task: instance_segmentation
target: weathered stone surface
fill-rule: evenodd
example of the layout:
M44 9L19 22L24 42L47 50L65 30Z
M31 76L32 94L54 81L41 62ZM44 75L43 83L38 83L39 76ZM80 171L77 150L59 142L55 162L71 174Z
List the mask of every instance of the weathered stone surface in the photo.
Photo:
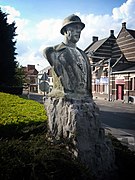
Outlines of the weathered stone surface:
M97 106L93 101L92 96L92 86L91 69L90 62L87 55L80 49L75 45L79 40L81 32L85 25L81 21L79 17L73 14L65 18L61 32L65 37L64 42L52 47L48 47L44 49L43 53L45 57L48 61L52 67L53 83L53 88L45 102L45 107L47 111L48 117L48 122L49 132L53 138L60 141L64 139L65 142L69 142L72 144L71 146L67 143L68 149L83 163L90 168L91 172L95 176L95 180L100 179L109 180L109 173L113 170L114 162L114 154L113 149L109 140L106 140L104 130L101 126L101 122L99 121L98 116L99 110Z
M49 134L57 140L64 139L70 141L74 145L72 150L75 156L90 169L94 176L98 179L105 177L113 170L114 166L114 152L110 141L107 138L106 140L104 130L101 126L101 123L98 118L99 110L97 106L94 102L90 97L86 99L72 99L64 97L54 98L56 97L48 97L45 102L45 107L47 111L48 117Z

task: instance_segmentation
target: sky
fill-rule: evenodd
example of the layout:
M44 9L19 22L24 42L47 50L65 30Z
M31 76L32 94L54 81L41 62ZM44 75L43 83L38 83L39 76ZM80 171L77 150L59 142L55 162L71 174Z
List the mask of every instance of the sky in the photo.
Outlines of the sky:
M81 38L77 44L77 46L83 50L87 48L92 42L92 36L98 36L99 40L110 36L110 30L114 30L114 32L116 38L122 26L122 22L126 22L127 29L135 29L135 0L72 0L0 0L0 7L3 12L9 14L7 17L8 19L8 23L11 23L15 21L17 29L15 30L18 35L14 38L17 41L16 46L16 53L18 53L16 59L20 65L25 66L29 64L35 65L38 71L48 66L49 64L47 60L43 56L43 49L49 46L54 46L62 42L64 38L64 36L60 34L60 28L61 30L63 19L72 14L78 15L81 19L85 26L81 34Z

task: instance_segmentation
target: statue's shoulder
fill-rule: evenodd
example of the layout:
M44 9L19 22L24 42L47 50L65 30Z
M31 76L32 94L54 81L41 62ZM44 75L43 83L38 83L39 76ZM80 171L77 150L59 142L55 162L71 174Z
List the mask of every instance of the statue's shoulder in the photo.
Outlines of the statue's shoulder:
M54 60L53 56L54 52L53 54L54 50L53 47L46 47L43 51L43 55L49 62L51 66L53 63L53 58Z
M66 50L66 47L64 43L61 43L53 47L56 52L63 51L65 48Z
M48 59L47 57L51 54L52 54L54 50L53 47L46 47L43 51L43 55Z
M56 62L56 56L58 55L56 55L59 50L60 44L57 45L49 47L46 47L43 51L43 56L49 61L50 65L53 65L54 63L55 60Z
M55 56L55 49L52 45L52 47L47 47L43 50L43 54L46 59L50 62L51 65L53 60L54 60Z
M63 48L63 44L61 43L62 44L58 44L56 45L51 47L47 47L43 50L43 54L46 56L47 56L53 53L57 52Z

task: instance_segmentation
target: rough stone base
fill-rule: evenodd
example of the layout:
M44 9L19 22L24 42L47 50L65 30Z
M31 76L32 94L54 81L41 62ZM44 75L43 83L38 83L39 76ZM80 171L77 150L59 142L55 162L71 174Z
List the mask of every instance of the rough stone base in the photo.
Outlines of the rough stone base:
M90 169L95 179L105 179L109 180L110 173L113 172L115 166L114 163L115 158L114 155L114 151L112 146L110 140L105 138L105 134L104 130L101 126L101 123L98 118L99 112L99 108L91 98L85 99L69 99L62 97L60 98L48 97L45 102L45 109L47 110L48 120L49 132L54 139L59 140L65 138L73 144L73 148L72 150L75 156L84 164Z

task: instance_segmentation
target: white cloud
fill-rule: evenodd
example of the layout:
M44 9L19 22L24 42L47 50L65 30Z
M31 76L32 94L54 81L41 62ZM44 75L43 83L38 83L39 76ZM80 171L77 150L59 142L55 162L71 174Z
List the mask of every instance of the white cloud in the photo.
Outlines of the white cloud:
M24 41L29 39L29 35L27 31L26 30L28 23L29 25L29 20L27 19L21 18L21 13L13 7L9 6L1 6L2 11L7 13L8 14L7 18L7 22L10 23L14 22L15 21L17 29L16 28L16 33L18 34L17 38L18 40L22 40Z
M42 39L43 39L43 38L48 40L49 39L56 39L60 37L60 29L62 22L62 20L60 19L46 19L42 21L38 24L37 25L37 31L38 35L37 33L37 38Z
M124 21L128 23L130 27L131 28L135 28L135 26L134 27L133 23L135 24L135 17L134 19L135 13L135 0L126 0L128 1L124 3L118 8L114 8L113 11L113 17L115 21Z
M28 49L30 50L24 53L22 54L24 55L18 55L18 59L17 57L18 62L22 62L21 63L20 65L27 66L29 64L35 65L37 68L37 70L40 70L49 65L48 61L44 58L41 51L36 51L38 52ZM39 64L40 66L37 65Z
M107 15L99 15L95 16L94 14L82 15L79 13L75 13L81 18L82 22L86 23L85 24L85 27L83 31L82 30L82 35L79 43L77 44L79 45L84 49L91 43L92 37L93 36L98 36L99 38L99 39L107 37L110 35L110 30L113 29L114 29L114 24L112 23L112 19L113 20L111 16Z
M8 15L9 13L8 20L10 23L14 20L15 17L19 17L20 16L20 12L18 11L13 7L9 6L1 6L1 9L7 13Z
M8 17L10 21L15 21L17 26L17 48L18 54L17 59L21 65L34 64L39 64L42 66L48 66L48 62L45 59L42 54L42 50L46 47L55 45L59 43L63 40L64 37L60 34L60 30L62 26L62 23L63 19L44 19L31 27L31 22L29 19L25 19L21 17L21 13L12 7L6 6L2 6L4 7L6 12L10 14ZM104 15L85 14L85 15L80 13L76 13L86 25L83 31L82 32L80 40L78 43L78 47L82 48L80 49L85 49L92 41L92 36L97 36L100 38L99 39L108 37L110 34L110 30L114 30L115 31L115 35L116 37L121 28L121 24L123 21L127 22L127 28L131 29L135 29L135 0L127 0L127 2L122 4L121 6L113 9L112 11L112 15L111 16L106 14Z

